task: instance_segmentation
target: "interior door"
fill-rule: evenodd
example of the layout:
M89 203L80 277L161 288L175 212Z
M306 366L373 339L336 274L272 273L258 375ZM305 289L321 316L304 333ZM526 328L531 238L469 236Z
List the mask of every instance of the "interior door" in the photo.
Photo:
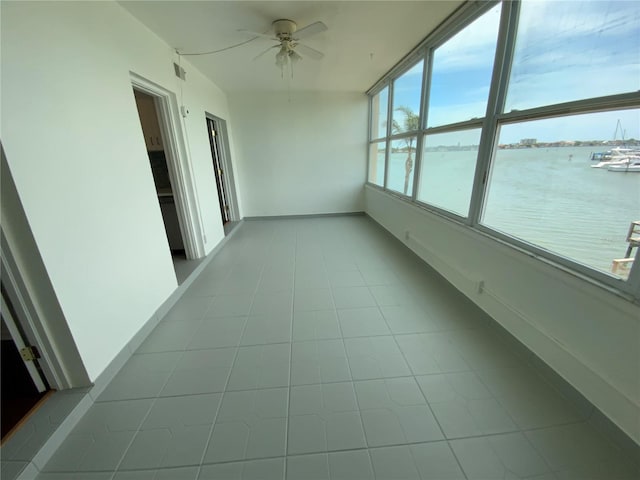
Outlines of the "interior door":
M213 120L207 118L207 124L208 128L210 145L216 181L222 220L224 225L230 221L230 208L228 196L226 190L226 181L221 160L220 138Z
M27 345L14 316L12 309L10 308L3 288L2 291L2 301L1 303L2 309L1 313L2 319L10 333L12 339L21 355L22 360L30 376L37 391L41 393L48 389L45 384L40 372L35 358L30 359L26 359ZM24 351L26 355L22 355Z

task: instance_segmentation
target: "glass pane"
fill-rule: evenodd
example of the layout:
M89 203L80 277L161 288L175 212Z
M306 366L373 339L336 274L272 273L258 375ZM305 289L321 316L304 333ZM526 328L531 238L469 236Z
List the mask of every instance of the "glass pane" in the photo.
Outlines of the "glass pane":
M576 1L566 2L553 0L541 1L525 0L522 4L513 64L509 85L505 111L518 110L575 100L640 90L640 35L637 30L640 23L640 1Z
M497 5L435 50L432 71L427 122L429 127L448 124L485 116L494 60L500 17L501 5Z
M448 210L465 217L468 215L481 133L481 129L474 129L426 136L423 149L422 164L417 200Z
M370 143L369 158L369 177L368 181L380 186L384 186L385 163L386 143L384 142Z
M371 139L386 137L388 105L388 87L386 87L380 92L372 97L371 108L372 117L371 129L372 127L371 135Z
M596 113L518 123L502 126L499 137L500 144L494 157L482 221L485 225L601 271L612 273L613 260L627 257L627 235L631 222L640 220L640 140L628 140L625 146L599 157L608 157L610 162L620 162L617 166L591 162L592 154L612 150L611 143L607 137L620 123L631 138L640 139L640 109L622 111ZM630 165L628 169L618 167L626 164ZM624 276L624 272L618 271L616 276ZM590 168L597 165L602 168Z
M392 134L396 134L409 131L414 131L419 129L419 116L421 95L423 76L423 61L420 61L400 77L394 81L393 99Z
M410 137L391 141L391 151L389 157L389 166L387 188L408 196L412 196L416 146L417 136Z

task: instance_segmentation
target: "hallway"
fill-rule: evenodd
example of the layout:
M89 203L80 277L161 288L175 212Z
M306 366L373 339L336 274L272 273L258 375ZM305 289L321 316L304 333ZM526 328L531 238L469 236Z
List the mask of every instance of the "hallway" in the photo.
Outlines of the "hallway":
M288 220L245 221L110 384L51 459L39 480L62 480L349 479L607 479L638 479L629 459L591 425L591 409L568 400L538 373L531 354L501 331L492 320L368 217L347 216Z

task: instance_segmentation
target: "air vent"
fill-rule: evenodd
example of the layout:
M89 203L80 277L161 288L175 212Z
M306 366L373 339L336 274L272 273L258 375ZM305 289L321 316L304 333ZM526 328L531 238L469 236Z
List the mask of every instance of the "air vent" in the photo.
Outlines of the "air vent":
M186 80L186 71L180 66L176 63L173 63L174 67L175 75L181 79L184 80Z

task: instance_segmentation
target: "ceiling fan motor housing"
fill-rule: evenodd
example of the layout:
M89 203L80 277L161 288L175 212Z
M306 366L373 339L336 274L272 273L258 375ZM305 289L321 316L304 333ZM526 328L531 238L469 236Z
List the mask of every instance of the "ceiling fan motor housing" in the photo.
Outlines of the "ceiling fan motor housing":
M273 26L276 37L281 40L290 40L293 34L297 29L297 24L291 20L285 19L281 19L273 22Z

